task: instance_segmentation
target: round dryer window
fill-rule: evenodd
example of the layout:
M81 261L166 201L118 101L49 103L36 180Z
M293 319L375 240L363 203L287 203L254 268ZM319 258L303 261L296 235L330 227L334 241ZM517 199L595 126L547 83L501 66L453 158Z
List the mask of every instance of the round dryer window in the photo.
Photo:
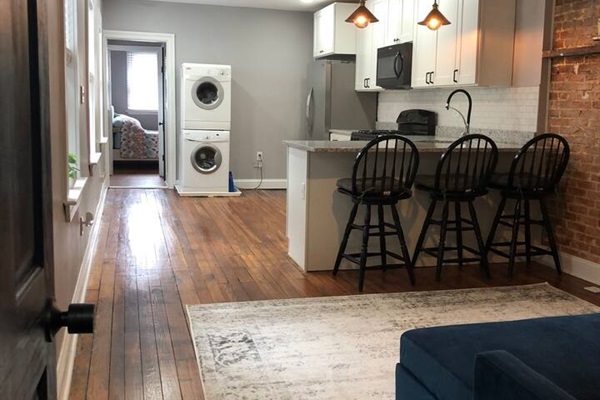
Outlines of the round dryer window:
M215 172L220 166L222 162L222 155L220 150L214 146L209 144L201 144L194 149L191 154L191 162L194 169L203 174L210 174Z
M192 88L192 97L195 104L202 109L211 110L217 107L222 103L224 96L224 91L222 85L215 79L211 77L204 77L195 82Z

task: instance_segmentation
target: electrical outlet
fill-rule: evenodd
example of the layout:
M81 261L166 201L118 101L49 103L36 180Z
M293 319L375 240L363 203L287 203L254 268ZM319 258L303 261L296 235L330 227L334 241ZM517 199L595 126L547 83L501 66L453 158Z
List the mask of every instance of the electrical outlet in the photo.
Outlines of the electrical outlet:
M263 152L261 151L257 151L256 154L256 160L254 164L254 168L262 168L263 166Z

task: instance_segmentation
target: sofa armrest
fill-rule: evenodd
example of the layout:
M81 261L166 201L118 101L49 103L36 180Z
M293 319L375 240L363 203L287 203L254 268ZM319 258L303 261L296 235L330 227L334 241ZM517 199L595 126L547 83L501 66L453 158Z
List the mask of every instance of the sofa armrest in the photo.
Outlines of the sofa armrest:
M474 400L499 400L508 399L531 400L576 400L576 399L542 375L535 371L509 352L501 350L482 352L476 355L474 377Z

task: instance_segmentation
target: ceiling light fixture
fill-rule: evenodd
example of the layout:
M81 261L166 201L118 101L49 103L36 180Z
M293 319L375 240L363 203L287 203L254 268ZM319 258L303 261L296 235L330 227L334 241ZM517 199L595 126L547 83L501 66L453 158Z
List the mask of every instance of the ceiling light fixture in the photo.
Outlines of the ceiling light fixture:
M423 21L419 22L417 24L427 26L431 30L436 30L442 26L452 24L438 9L437 0L434 0L434 5L433 3L432 9Z
M365 5L365 0L359 0L359 6L344 22L352 23L357 27L361 29L367 27L370 23L374 23L379 21L367 8Z

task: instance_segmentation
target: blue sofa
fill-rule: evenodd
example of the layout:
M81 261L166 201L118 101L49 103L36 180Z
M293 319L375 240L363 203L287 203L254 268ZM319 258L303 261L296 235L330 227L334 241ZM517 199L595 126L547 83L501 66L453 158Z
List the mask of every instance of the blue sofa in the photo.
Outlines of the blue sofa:
M417 329L405 332L401 338L400 362L396 368L396 400L600 400L600 314L583 315L542 318L515 321L462 325Z

